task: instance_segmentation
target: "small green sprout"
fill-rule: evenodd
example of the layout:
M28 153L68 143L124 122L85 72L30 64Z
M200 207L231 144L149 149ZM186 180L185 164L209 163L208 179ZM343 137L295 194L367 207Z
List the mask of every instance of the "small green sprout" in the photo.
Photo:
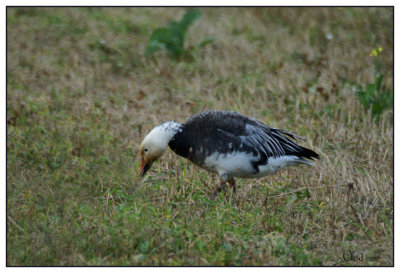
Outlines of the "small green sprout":
M145 52L145 57L150 57L154 55L154 53L160 50L167 50L167 51L171 57L177 60L190 55L190 50L186 50L184 46L187 31L190 25L191 25L202 16L201 11L197 9L189 9L185 14L182 19L178 22L172 22L168 23L167 27L161 28L154 30L149 40L148 45ZM203 48L207 44L211 43L215 40L212 38L207 38L199 43L196 48Z

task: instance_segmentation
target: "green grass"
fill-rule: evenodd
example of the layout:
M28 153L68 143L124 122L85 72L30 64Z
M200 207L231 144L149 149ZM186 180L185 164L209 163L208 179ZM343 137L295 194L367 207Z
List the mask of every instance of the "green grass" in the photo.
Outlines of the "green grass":
M375 58L368 56L372 49L381 46L380 64L385 74L380 85L393 91L393 14L391 8L201 8L202 18L189 28L186 39L188 45L197 45L206 37L215 37L215 41L200 51L195 51L193 60L172 61L164 50L156 53L157 62L149 61L144 55L150 36L155 29L181 19L186 12L185 8L7 8L8 71L7 76L7 264L11 266L80 265L310 265L337 265L352 266L393 265L393 108L384 108L377 120L371 111L366 111L354 91L354 85L367 86L375 80ZM236 201L222 196L211 202L208 197L218 183L218 178L170 152L155 163L145 179L138 178L138 149L143 138L150 129L165 120L185 121L189 116L205 109L234 110L303 136L307 140L299 144L312 148L322 156L315 167L288 168L275 175L259 179L238 179L238 195ZM364 255L364 261L346 261L342 256L347 250Z

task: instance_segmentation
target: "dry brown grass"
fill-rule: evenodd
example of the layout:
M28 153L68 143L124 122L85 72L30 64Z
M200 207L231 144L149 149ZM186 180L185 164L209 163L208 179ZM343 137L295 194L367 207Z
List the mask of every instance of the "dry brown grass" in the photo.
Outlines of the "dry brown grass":
M189 30L187 44L192 46L206 37L215 37L216 41L197 54L193 62L174 62L164 53L157 53L156 63L146 60L143 55L151 31L181 17L186 10L182 8L108 8L100 9L74 8L53 9L9 8L7 35L7 88L8 153L7 157L8 265L86 265L90 264L175 265L393 265L393 110L387 110L377 122L363 109L354 93L354 84L372 83L375 59L368 56L371 49L382 46L381 60L386 70L385 86L393 87L393 12L387 8L202 8L203 18ZM172 119L183 122L191 115L205 109L234 110L303 136L308 140L302 144L322 155L314 168L305 167L287 169L274 176L252 180L239 180L240 199L236 205L220 200L215 204L204 199L217 179L171 153L166 155L152 168L150 180L141 184L136 176L136 152L145 133L160 122ZM163 229L164 217L175 220L174 229L183 231L181 248L176 237ZM363 253L365 258L362 262L344 261L342 255L347 250ZM85 219L93 219L92 230L83 219L73 224L77 215ZM141 206L155 209L143 215L136 210ZM141 216L135 220L129 219L127 210ZM142 234L148 234L150 241L141 245ZM117 214L115 207L128 209ZM221 229L207 226L212 221ZM133 232L127 224L139 229ZM332 40L325 38L328 33L332 34ZM162 209L172 210L172 216ZM240 220L252 224L246 227Z

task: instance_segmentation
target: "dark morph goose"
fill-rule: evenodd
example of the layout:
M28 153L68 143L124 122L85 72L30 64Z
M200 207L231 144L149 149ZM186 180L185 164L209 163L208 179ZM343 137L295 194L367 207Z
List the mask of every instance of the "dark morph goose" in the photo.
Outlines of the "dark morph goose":
M272 128L258 120L230 111L206 111L191 117L183 124L173 121L167 121L152 129L142 142L140 150L141 163L140 168L140 176L144 175L150 168L153 162L163 155L168 145L176 154L188 159L197 165L207 170L219 174L221 183L212 196L213 198L222 189L226 191L226 184L236 192L235 177L248 178L257 178L273 174L287 166L295 166L301 164L314 165L308 159L319 158L318 154L311 150L300 146L293 142L288 137L295 140L299 137L284 130Z

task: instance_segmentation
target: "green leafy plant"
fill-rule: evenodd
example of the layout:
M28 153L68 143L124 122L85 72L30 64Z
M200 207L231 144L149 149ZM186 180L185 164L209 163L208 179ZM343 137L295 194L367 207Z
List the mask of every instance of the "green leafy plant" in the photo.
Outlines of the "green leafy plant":
M365 87L359 84L356 87L356 94L358 97L360 102L364 107L366 109L371 109L373 116L379 118L382 113L387 109L392 107L393 99L393 91L389 89L384 86L383 81L385 74L382 70L379 60L379 53L383 50L380 47L371 51L370 56L376 58L374 77L374 82L366 85Z
M147 58L148 57L153 56L154 53L160 50L167 50L170 56L175 59L180 59L183 57L190 55L191 51L184 48L184 45L187 31L190 25L191 25L197 20L201 17L201 11L197 9L189 9L185 14L182 19L178 22L172 22L168 23L167 27L161 28L156 29L152 34L148 43L145 54ZM196 48L202 48L206 45L213 42L215 40L212 38L207 38L199 43Z

